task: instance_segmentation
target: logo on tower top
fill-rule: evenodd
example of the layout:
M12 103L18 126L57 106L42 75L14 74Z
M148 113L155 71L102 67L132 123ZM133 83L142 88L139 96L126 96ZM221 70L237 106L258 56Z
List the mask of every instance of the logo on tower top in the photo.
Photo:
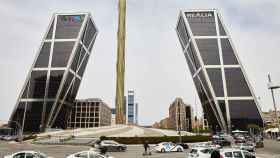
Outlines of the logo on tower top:
M211 12L187 12L186 15L187 18L202 18L213 17L213 13Z
M71 23L79 23L83 20L82 19L80 15L66 15L62 17L62 21L64 22Z

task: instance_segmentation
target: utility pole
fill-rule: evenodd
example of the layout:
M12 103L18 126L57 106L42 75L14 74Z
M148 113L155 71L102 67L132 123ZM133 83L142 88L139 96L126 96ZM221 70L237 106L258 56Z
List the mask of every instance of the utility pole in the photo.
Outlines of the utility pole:
M278 127L279 133L280 131L279 121L278 117L276 103L274 95L274 91L272 90L276 89L280 88L280 86L273 85L272 81L271 80L270 74L268 74L268 82L269 80L268 85L268 89L270 89L271 91L272 97L274 108L275 116L275 120L276 124Z
M118 24L117 43L117 59L116 72L117 76L116 85L116 96L115 100L116 112L116 124L125 124L124 105L124 86L125 66L125 45L126 25L126 21L125 23L126 15L126 0L119 0L119 15Z

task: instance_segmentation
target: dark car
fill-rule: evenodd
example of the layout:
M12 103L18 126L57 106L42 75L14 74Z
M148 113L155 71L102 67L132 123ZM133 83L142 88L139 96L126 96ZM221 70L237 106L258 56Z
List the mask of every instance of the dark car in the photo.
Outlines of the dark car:
M177 145L179 145L183 147L185 149L189 149L189 147L187 143L177 143Z
M256 141L256 148L263 148L264 146L264 145L263 141Z
M111 140L104 140L97 146L100 150L101 149L111 152L109 151L126 151L127 147L126 145L118 143L118 142Z

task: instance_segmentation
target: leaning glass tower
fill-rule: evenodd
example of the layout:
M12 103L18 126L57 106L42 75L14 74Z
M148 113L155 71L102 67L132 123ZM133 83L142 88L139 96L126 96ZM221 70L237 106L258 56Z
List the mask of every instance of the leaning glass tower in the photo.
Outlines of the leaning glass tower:
M217 10L191 10L187 11L181 11L177 23L176 29L183 51L185 57L202 105L204 113L208 121L211 126L212 130L223 130L227 131L233 129L247 129L249 124L254 124L263 127L263 121L260 109L255 95L246 75L243 67L238 57L237 52L233 45L231 38L223 23L220 15Z
M30 70L22 90L21 91L14 109L10 118L10 122L16 122L21 125L22 130L35 132L44 130L48 127L57 128L67 128L67 120L69 116L69 112L77 94L91 51L97 35L97 29L90 13L61 14L59 13L53 15L34 62Z

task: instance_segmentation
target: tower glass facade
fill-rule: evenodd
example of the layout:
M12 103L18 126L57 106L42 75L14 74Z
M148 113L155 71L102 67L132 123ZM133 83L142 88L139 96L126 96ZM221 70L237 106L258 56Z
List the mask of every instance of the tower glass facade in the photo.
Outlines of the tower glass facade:
M10 118L11 121L19 123L22 127L23 131L31 131L36 132L42 130L48 127L66 128L70 110L75 98L91 52L97 33L97 29L89 13L80 13L76 14L54 14L52 18L46 34L43 39L37 55L27 77L26 81L20 94L15 107Z
M139 111L139 106L138 105L140 104L136 103L135 104L135 124L138 124L138 120L139 122L138 118L139 114L138 115Z
M134 124L135 122L135 108L134 95L134 91L128 91L127 100L127 123L130 124Z
M127 104L126 108L127 106L126 114L127 124L138 124L138 103L135 102L135 92L133 90L129 90L128 92L127 99L125 99L127 103Z
M176 29L183 51L185 57L201 102L203 110L206 115L207 119L213 130L217 130L246 129L249 124L255 124L263 128L263 121L258 103L244 70L241 64L236 51L233 46L232 41L223 23L220 15L217 10L191 10L189 11L181 11L179 17L177 24Z

